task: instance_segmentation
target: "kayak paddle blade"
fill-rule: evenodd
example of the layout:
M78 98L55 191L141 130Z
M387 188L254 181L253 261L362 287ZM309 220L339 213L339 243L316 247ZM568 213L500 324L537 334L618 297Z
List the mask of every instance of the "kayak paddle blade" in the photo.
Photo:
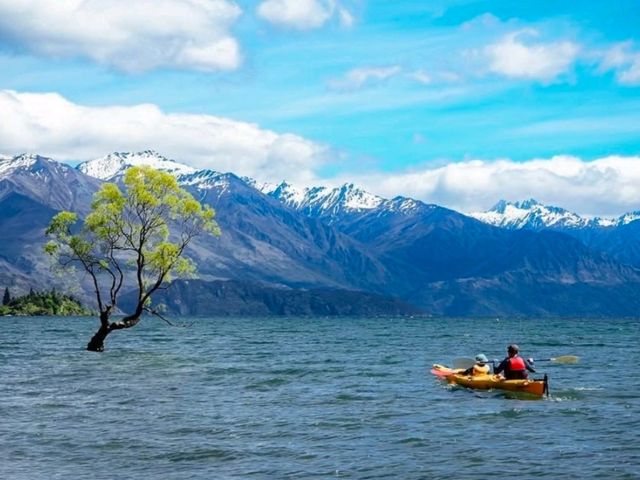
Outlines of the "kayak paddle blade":
M475 364L475 360L471 358L461 357L463 358L457 358L453 360L453 368L456 369L467 369L471 367Z
M575 364L579 362L579 356L566 355L565 356L561 356L553 358L551 358L551 361L555 363L568 364Z

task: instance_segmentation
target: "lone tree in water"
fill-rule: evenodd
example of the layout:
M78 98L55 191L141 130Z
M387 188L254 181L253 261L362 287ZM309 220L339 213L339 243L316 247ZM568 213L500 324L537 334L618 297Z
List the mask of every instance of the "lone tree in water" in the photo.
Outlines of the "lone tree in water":
M124 178L124 193L115 183L107 183L95 194L90 212L80 228L71 228L78 221L75 213L64 211L54 216L46 232L51 239L44 250L56 259L62 267L79 267L89 275L93 285L100 314L100 327L87 345L87 350L99 352L103 351L105 338L114 330L130 328L138 323L144 311L156 313L149 308L151 297L158 289L166 287L172 276L184 277L195 273L195 264L182 255L194 237L205 232L220 235L213 208L202 205L178 185L175 176L146 167L133 167L126 172ZM116 321L111 321L110 317L116 308L119 294L128 280L133 282L135 294L135 306L129 314Z

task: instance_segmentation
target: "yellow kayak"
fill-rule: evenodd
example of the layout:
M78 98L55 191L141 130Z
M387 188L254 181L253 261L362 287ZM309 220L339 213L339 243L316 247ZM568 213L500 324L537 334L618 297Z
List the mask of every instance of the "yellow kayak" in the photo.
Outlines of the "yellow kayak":
M432 373L437 376L445 379L449 383L463 386L468 388L485 390L496 389L521 393L537 397L541 397L546 393L548 396L548 380L546 375L541 379L511 380L507 380L498 375L480 375L472 376L462 375L459 371L453 370L441 365L433 365Z

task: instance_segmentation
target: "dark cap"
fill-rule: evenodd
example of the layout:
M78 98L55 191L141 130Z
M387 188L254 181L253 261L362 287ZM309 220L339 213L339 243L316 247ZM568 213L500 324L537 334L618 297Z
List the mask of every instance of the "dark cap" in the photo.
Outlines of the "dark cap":
M514 344L510 344L508 348L508 352L512 352L517 353L519 352L519 348L518 345Z

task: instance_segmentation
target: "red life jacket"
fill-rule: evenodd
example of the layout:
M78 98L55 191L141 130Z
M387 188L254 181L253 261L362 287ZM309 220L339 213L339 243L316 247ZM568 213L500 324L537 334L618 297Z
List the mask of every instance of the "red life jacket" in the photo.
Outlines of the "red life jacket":
M524 361L521 357L517 356L516 356L509 358L509 370L513 372L516 371L524 371L526 370L526 366Z

